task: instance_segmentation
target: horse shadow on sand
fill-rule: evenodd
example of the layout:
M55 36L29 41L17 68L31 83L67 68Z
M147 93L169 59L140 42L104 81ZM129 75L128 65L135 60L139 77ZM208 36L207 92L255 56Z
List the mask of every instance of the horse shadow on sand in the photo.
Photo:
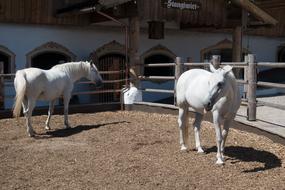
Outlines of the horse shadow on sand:
M262 163L265 165L262 167L258 167L251 169L242 171L245 173L258 172L260 172L271 169L281 167L282 165L281 158L280 160L277 156L270 152L262 150L257 150L251 147L231 146L227 147L225 147L225 156L230 157L225 159L231 162L230 163L234 164L240 162L257 162ZM206 153L212 153L212 152L216 153L217 149L216 146L210 148L205 150Z
M77 125L77 126L66 129L60 129L52 131L48 131L45 133L39 134L34 138L40 138L38 139L45 138L53 138L68 137L77 134L81 133L81 132L90 130L99 128L105 126L109 125L113 125L123 123L130 123L126 121L120 121L118 122L112 122L100 124L94 125Z

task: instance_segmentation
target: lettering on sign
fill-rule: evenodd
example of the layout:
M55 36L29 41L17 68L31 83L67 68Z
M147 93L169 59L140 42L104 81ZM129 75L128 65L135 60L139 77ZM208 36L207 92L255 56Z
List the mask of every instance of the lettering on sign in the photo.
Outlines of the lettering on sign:
M199 2L188 0L162 0L162 2L161 2L163 7L168 8L172 8L184 10L184 9L187 10L191 10L196 11L200 9L201 7L201 3Z

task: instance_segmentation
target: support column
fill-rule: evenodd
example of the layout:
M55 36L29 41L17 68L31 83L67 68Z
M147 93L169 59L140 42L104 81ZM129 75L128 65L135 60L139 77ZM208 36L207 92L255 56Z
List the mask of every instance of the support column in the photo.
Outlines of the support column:
M0 77L0 109L4 107L4 78L2 77ZM0 62L0 75L3 74L4 74L4 62Z
M232 49L233 53L233 61L236 62L240 62L242 57L242 26L237 26L234 28L233 39L233 45Z
M130 82L131 86L134 86L138 88L140 87L138 77L140 74L141 76L142 66L140 62L139 50L140 32L140 24L139 17L135 16L137 17L132 17L129 19L130 33L130 45L129 50L130 70L130 76L131 80Z
M243 31L242 26L236 26L234 29L233 35L233 39L232 56L232 61L235 62L241 62L242 58L242 35ZM240 78L242 74L242 70L237 68L235 74L237 78Z
M247 114L248 118L246 118L250 121L256 121L256 110L257 106L256 95L257 83L257 79L256 64L254 55L250 54L248 56L248 71L247 75L248 81L248 98L247 96L248 101L248 105Z

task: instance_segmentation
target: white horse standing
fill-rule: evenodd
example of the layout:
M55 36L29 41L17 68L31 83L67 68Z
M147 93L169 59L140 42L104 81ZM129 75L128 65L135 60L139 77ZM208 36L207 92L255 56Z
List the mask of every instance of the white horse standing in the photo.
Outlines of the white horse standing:
M183 73L178 80L176 88L177 98L177 103L179 110L178 122L180 131L180 138L181 150L187 150L188 138L188 109L190 105L196 112L194 124L193 124L195 136L195 142L198 153L204 152L200 143L200 127L203 115L206 111L211 111L213 115L213 122L215 127L217 148L217 160L216 164L224 164L224 159L223 155L225 143L230 125L235 116L240 104L241 100L236 80L232 72L232 66L226 66L222 69L215 69L211 63L210 65L210 72L202 69L193 69ZM221 131L221 125L223 125L223 131Z
M71 63L60 64L53 67L49 70L44 70L36 68L29 68L16 71L16 76L14 80L14 84L16 92L15 102L14 107L13 113L15 117L19 117L21 110L21 104L23 107L23 112L26 118L27 131L30 136L34 136L34 131L32 127L31 120L32 112L36 104L36 100L46 100L50 101L49 106L48 117L46 121L46 130L50 129L49 125L51 116L53 111L54 104L56 99L62 95L64 100L64 122L65 128L69 128L68 117L68 107L74 82L84 77L90 80L99 86L102 84L102 79L95 65L88 62L69 62Z

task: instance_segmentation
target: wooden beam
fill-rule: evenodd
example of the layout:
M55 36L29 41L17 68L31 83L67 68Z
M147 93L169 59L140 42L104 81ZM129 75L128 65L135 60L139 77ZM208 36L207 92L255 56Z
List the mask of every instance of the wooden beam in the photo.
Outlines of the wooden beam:
M130 77L135 80L131 80L131 85L136 86L138 89L140 85L139 83L138 76L142 74L143 67L142 63L140 63L139 49L140 45L139 46L140 36L140 21L139 17L132 17L129 19L130 35L130 44L129 50L130 70Z
M232 61L236 62L240 62L241 61L242 51L242 35L243 31L242 30L242 26L237 26L234 28L233 37L233 46L232 48L233 54L232 58L233 57Z
M232 0L232 2L240 6L254 16L258 19L262 21L267 24L274 25L275 25L279 22L277 20L260 8L248 0Z

